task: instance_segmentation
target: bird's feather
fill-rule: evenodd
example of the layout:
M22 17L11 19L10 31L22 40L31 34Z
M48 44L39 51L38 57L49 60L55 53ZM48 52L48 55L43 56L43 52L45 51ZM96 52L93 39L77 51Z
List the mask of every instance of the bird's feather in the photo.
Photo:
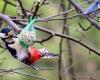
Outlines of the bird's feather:
M85 10L83 14L87 14L96 10L100 8L100 2L95 2L93 3L88 7L86 11Z

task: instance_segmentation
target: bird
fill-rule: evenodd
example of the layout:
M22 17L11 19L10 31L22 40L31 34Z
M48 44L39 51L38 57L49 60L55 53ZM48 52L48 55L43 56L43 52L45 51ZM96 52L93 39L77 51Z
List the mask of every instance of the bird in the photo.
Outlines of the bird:
M15 58L17 57L16 54L16 50L10 47L9 48L9 44L14 44L13 35L13 33L11 29L9 28L3 28L1 31L0 36L3 41L4 41L6 48L10 51L11 55Z
M87 9L87 10L84 11L83 14L87 14L97 10L98 9L100 9L100 1L95 1L97 2L93 2Z
M14 36L13 32L10 28L6 27L2 29L0 35L1 39L4 41L6 48L14 58L18 59L18 60L27 65L33 65L39 60L42 58L54 58L58 56L58 54L50 53L47 48L38 49L34 47L31 45L30 45L28 49L25 48L19 44L19 41L17 37L15 36Z

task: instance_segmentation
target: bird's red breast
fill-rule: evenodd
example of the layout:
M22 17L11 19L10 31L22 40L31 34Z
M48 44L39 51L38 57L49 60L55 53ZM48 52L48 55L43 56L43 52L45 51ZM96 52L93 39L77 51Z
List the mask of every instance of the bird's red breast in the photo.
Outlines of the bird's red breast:
M29 53L29 59L28 59L30 63L31 64L32 64L39 60L42 56L40 51L39 51L35 48L31 46L30 45L28 49Z

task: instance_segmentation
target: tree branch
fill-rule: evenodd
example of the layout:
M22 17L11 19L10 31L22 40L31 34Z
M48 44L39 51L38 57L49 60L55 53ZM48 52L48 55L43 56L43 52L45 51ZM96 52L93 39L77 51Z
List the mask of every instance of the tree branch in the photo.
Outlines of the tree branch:
M16 7L17 6L13 3L7 0L2 0L5 2L8 4L9 4Z
M25 73L17 71L15 70L24 69L22 68L10 69L5 69L1 68L0 71L0 73L6 72L7 73L13 73L20 74L26 76L32 77L43 80L48 80L48 79L40 77L41 76L37 76Z
M100 56L100 52L88 45L84 43L79 40L67 35L62 34L49 30L42 27L35 26L36 29L47 33L52 34L56 36L65 38L75 42L83 46L88 49L88 50L93 52ZM2 19L6 21L10 26L11 27L16 31L18 32L22 30L22 29L17 26L7 15L1 14L0 15L0 19ZM21 24L24 26L28 24L26 23Z
M39 7L40 1L38 1L37 5L33 14L33 19L35 17L39 9Z
M48 80L48 79L40 77L41 76L37 76L29 74L16 71L12 71L12 72L23 75L36 78L43 80Z
M68 0L70 3L82 13L84 12L83 8L73 0ZM97 23L93 20L87 15L85 17L93 26L94 24L94 27L98 29L99 30L100 30L100 26L96 24ZM83 15L82 17L84 17Z
M53 36L53 34L48 37L44 39L37 41L34 42L40 43L42 44L42 43L47 41L51 39Z
M88 50L93 52L100 56L100 52L95 49L92 47L83 42L78 39L76 39L70 36L58 33L44 28L43 27L35 26L36 29L47 33L50 34L52 34L56 36L68 39L77 43L88 49ZM21 24L25 26L27 24L25 23Z
M26 11L25 10L21 1L20 0L16 0L19 2L21 10L23 11L21 12L25 15L22 17L26 17L27 15Z
M11 28L12 27L16 32L20 32L21 30L21 28L20 28L13 22L9 16L2 14L0 14L0 19L1 19L7 22Z

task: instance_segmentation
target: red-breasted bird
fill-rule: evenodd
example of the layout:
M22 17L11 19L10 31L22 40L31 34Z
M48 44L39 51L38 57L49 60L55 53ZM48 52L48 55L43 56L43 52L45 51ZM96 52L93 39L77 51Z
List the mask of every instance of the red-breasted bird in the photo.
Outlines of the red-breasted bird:
M59 55L53 53L49 53L47 49L45 48L39 49L39 50L34 47L30 46L29 47L28 49L23 48L19 43L19 42L18 38L14 38L14 36L12 30L8 28L3 28L1 31L0 35L1 39L5 42L6 49L7 48L13 57L28 65L32 65L33 64L37 61L42 58L54 58Z

